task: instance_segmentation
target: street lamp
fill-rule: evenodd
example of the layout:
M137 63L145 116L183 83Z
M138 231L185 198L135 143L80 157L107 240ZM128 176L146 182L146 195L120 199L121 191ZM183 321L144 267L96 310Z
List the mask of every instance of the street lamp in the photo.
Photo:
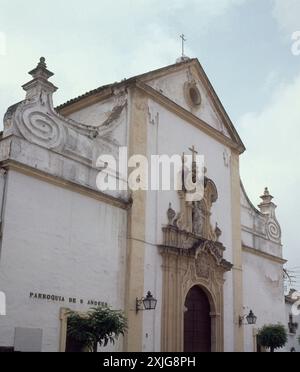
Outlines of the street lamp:
M148 291L147 295L141 299L136 298L136 312L147 310L155 310L156 308L157 303L157 299L155 299L150 291ZM142 306L143 304L143 308Z
M240 316L239 319L239 325L242 326L243 324L244 319L246 318L248 325L255 325L257 321L257 315L256 317L251 309L250 312L248 315Z

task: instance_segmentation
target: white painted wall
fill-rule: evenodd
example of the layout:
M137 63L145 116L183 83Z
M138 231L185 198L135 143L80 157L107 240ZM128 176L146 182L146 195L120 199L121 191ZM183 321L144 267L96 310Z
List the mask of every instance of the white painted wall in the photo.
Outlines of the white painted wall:
M60 327L59 314L60 306L80 311L86 311L90 306L77 304L68 304L68 297L105 301L115 309L123 309L126 248L126 212L81 195L15 172L9 171L4 231L0 264L0 287L7 295L7 316L0 318L0 346L14 346L14 327L43 328L42 351L58 352ZM66 296L66 303L62 304L39 300L29 300L30 291ZM121 350L120 342L113 350Z
M284 298L283 267L283 263L277 262L275 258L282 259L282 247L280 239L272 241L266 237L266 220L264 215L251 204L242 187L241 192L241 213L242 235L242 244L248 248L253 249L253 252L243 251L243 278L244 312L242 315L247 315L251 309L257 317L257 324L254 326L244 325L244 339L245 351L250 352L254 351L254 344L253 331L259 330L263 325L276 324L280 323L286 325ZM267 254L264 258L257 253Z
M265 325L274 324L286 324L283 290L283 276L282 265L251 253L243 252L243 275L244 297L244 314L248 314L251 309L257 317L257 324L254 326L248 325L244 325L244 346L246 352L254 352L253 335L253 329L259 329Z
M231 151L196 128L149 99L149 110L154 118L158 112L159 116L158 123L148 125L148 157L152 154L166 154L170 156L175 154L190 153L189 148L194 144L200 155L204 155L208 172L207 176L215 182L219 193L219 198L212 209L212 225L217 222L223 232L221 240L226 248L225 258L232 263L232 230L231 207L231 187L230 168L224 164L224 151ZM163 191L159 192L149 192L147 196L147 204L146 241L145 280L145 292L149 290L154 292L158 300L158 308L156 312L144 314L144 351L158 351L160 343L161 315L162 292L162 279L161 258L156 245L162 243L162 226L167 224L167 210L171 201L174 210L179 211L179 201L177 191ZM233 351L234 346L233 325L233 297L232 274L228 272L224 289L225 307L225 351ZM155 333L148 335L154 324Z
M288 333L288 342L285 348L286 352L290 352L292 348L295 348L296 352L300 352L300 344L298 340L300 336L300 310L299 308L297 312L293 317L293 321L294 323L298 323L298 328L296 334ZM288 322L289 324L289 315L292 314L292 304L286 302L285 304L286 316L286 321L285 325L288 331L289 331ZM297 303L300 305L300 299Z
M73 113L68 116L71 119L84 124L97 128L104 124L108 118L112 115L113 111L117 106L121 104L118 99L118 97L114 96L100 103L96 103L88 107L82 109ZM110 123L109 127L113 128L112 132L105 136L104 140L107 144L107 149L104 149L109 153L111 152L110 147L118 146L127 146L128 142L128 110L126 105L120 116L115 118L114 122ZM124 100L127 99L127 95L124 92Z

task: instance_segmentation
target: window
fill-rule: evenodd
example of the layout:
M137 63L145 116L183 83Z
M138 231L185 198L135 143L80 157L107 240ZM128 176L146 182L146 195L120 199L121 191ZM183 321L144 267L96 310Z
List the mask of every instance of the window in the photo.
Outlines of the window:
M189 93L190 98L193 105L197 106L201 104L201 96L199 91L197 87L195 86L194 86L190 88Z
M184 93L185 99L188 104L191 108L198 108L198 106L200 106L202 102L202 99L201 94L196 84L196 82L186 82L184 85Z

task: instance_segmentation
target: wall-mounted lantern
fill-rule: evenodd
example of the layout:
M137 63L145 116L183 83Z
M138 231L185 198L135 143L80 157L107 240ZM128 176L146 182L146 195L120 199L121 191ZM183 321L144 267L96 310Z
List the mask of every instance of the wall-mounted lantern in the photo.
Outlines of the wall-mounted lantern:
M157 303L157 299L155 299L150 291L148 291L147 296L141 299L136 298L136 312L147 310L155 310L156 308Z
M257 321L257 315L256 317L251 309L250 312L248 315L240 316L239 319L239 323L240 327L244 324L243 322L245 318L246 318L248 325L255 325Z

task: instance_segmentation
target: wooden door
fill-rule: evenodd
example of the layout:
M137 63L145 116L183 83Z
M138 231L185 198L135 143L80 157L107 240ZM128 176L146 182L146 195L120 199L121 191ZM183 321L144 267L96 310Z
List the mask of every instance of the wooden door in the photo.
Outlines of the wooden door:
M210 306L208 298L205 292L200 288L201 287L196 286L189 291L186 300L185 305L186 311L184 317L184 352L211 352L211 327Z

